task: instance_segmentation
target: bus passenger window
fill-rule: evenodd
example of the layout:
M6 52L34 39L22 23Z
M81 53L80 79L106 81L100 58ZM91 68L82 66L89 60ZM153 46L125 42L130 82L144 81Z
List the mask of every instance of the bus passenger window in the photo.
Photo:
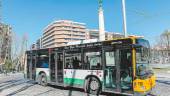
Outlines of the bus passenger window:
M49 57L45 55L40 55L37 60L37 64L36 67L39 68L49 68Z
M75 69L79 69L80 65L80 60L76 59L78 58L76 56L73 60L73 68Z
M65 57L66 55L65 60L65 68L68 69L66 68L71 69L82 69L81 55L82 54L78 53L73 52L75 53L70 52L68 53L66 53Z
M86 53L85 54L85 58L86 56L85 63L86 64L88 65L85 65L90 67L90 69L95 70L97 70L102 69L101 60L101 53L99 52L88 52Z
M72 63L71 59L72 60L70 57L66 57L65 60L65 68L68 69L72 69L73 68Z
M97 63L97 67L95 68L100 69L101 69L101 64L99 63Z
M90 64L88 56L85 56L84 59L84 63L82 65L82 69L88 70L90 68Z
M106 64L106 66L115 66L115 59L114 52L110 51L112 52L105 52Z

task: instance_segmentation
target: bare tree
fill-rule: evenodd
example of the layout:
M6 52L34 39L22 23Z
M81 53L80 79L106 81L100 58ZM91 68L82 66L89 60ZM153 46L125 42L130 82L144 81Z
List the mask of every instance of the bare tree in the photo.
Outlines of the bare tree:
M157 50L154 50L158 52L155 52L159 54L157 54L159 58L159 62L162 63L167 63L168 62L169 64L170 60L170 30L166 30L161 34L159 39L157 38L156 42L158 43L155 45L155 49Z
M18 59L17 61L18 58L18 54L20 49L19 50L20 46L19 48L20 44L20 40L18 36L17 36L15 32L13 32L12 35L12 46L11 59L13 65L12 65L15 70L15 68L17 64Z
M163 32L160 37L161 37L161 41L163 42L161 42L162 44L166 49L166 51L167 49L169 53L170 49L170 30L167 30Z
M27 49L27 34L24 34L22 37L21 44L20 48L21 46L20 50L21 48L19 56L20 66L21 69L19 70L23 70L24 69L25 57L25 52Z
M27 48L26 49L27 43L27 36L25 34L22 36L18 36L14 33L13 32L12 47L12 56L11 56L14 68L18 71L23 70L23 65L24 67L23 63L24 65L25 52Z
M3 40L4 40L3 37L4 39L4 34L2 28L0 26L0 71L4 70L2 68L3 63L4 65L3 59L1 57L2 50Z
M11 46L11 27L8 25L7 25L0 23L0 61L1 69L2 71L2 66L6 66L5 65L3 65L7 63L6 59L7 60L9 61L10 60L11 53L10 55L11 49L10 50ZM9 65L10 63L8 61L8 63Z

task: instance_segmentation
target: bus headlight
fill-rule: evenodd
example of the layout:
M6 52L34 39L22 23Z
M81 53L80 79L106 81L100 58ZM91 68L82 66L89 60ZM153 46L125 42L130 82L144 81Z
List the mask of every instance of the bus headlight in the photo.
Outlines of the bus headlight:
M145 86L141 86L140 89L145 90Z
M144 86L143 82L138 82L138 84L140 87L140 89L145 90L145 86Z
M139 87L140 86L143 86L143 82L138 82Z

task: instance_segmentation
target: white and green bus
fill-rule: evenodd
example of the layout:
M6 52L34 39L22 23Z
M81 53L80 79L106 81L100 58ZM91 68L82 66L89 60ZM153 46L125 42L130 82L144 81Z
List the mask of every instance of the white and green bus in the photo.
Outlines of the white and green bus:
M70 45L62 47L51 48L26 51L26 64L25 68L26 68L25 72L28 79L33 80L40 84L44 86L49 84L54 85L66 87L70 87L83 88L87 93L94 94L98 94L102 92L108 92L113 93L130 95L137 94L141 94L143 95L149 93L151 89L155 86L155 77L151 69L149 63L149 49L150 49L148 41L144 39L136 37L128 37L128 38L113 40L98 42L88 43L82 44Z

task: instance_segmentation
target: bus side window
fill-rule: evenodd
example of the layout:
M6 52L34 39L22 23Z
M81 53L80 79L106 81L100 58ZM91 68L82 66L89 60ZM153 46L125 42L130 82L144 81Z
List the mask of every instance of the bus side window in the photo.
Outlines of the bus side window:
M86 59L86 62L89 62L85 64L87 64L88 65L85 65L90 67L90 69L94 70L98 70L102 69L101 60L101 53L99 52L87 52L86 54L85 52L85 57L89 57Z
M37 59L37 63L36 67L39 68L49 68L49 57L48 56L44 57L45 56L39 56Z
M66 57L65 62L65 69L72 69L73 68L72 63L72 59L70 57Z
M81 69L81 62L78 58L79 54L77 57L76 55L74 59L73 57L73 62L72 65L73 63L73 68L76 69Z
M111 52L107 51L109 52L105 52L106 65L107 66L115 66L115 56L114 53L115 55L114 51L109 51Z
M79 53L73 52L75 53L71 52L73 53L69 52L71 53L66 53L65 61L65 65L66 69L82 69L82 63L81 58L81 54Z
M82 65L83 69L87 70L90 69L90 62L88 56L85 56L84 60L84 64Z

